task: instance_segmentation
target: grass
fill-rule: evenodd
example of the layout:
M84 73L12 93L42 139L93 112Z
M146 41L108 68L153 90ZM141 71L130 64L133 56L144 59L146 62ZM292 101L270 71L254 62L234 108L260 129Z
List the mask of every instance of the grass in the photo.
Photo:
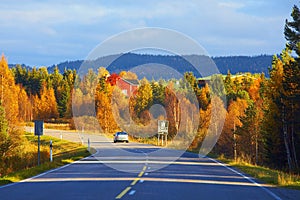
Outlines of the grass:
M249 163L238 160L236 161L224 158L224 156L221 156L217 158L217 159L231 166L236 168L249 175L265 183L270 184L276 186L292 189L300 190L300 175L298 174L292 174L272 169L265 167L249 164Z
M81 145L80 144L58 139L53 137L47 136L41 136L41 146L45 148L45 147L49 145L51 139L53 143L53 162L46 161L39 166L36 166L18 171L9 174L0 178L0 185L3 185L20 181L25 179L39 174L44 172L73 162L77 160L81 159L90 155L90 152L88 152L86 147ZM37 137L30 133L25 133L25 136L30 143L37 143Z
M156 137L148 138L138 138L130 136L129 139L132 143L133 142L141 143L155 145L156 147L157 143L157 139Z
M47 129L65 130L71 130L70 125L69 123L46 123L45 121L44 126L44 128ZM25 126L34 127L34 122L27 122L21 125Z

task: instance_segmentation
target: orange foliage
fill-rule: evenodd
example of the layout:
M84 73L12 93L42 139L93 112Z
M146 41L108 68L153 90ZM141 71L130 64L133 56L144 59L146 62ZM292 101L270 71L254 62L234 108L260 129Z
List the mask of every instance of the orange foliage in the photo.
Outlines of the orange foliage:
M33 118L36 119L48 119L57 118L59 114L58 113L57 109L57 105L55 97L53 88L48 88L44 85L41 92L41 96L40 99L37 95L33 97Z
M7 62L3 54L2 57L0 61L0 97L1 103L4 108L6 113L6 117L10 125L18 122L18 111L19 113L18 95L20 90L19 86L15 85L15 82L14 77L8 66Z

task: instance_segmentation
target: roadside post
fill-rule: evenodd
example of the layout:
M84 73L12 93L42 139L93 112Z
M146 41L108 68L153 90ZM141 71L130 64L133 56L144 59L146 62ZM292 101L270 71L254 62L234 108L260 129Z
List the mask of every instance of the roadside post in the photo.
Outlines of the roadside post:
M43 135L43 121L41 120L36 120L34 121L35 125L34 128L34 132L35 136L38 136L38 165L40 165L40 136Z
M90 139L88 137L88 150L90 153Z
M159 146L160 140L161 137L161 145L164 146L164 139L165 141L165 145L167 145L167 141L168 129L169 121L165 120L158 120L158 142L157 142Z
M52 149L53 145L52 144L52 140L50 140L50 162L53 162L53 153Z

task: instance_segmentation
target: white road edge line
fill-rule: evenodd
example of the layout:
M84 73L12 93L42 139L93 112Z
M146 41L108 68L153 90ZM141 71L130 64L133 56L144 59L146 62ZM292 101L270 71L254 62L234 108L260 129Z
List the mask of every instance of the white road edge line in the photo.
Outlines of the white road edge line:
M98 148L95 153L87 157L81 159L69 164L62 166L58 168L52 169L37 175L20 181L18 182L13 183L1 186L0 185L0 189L13 186L21 183L27 182L33 179L38 178L47 174L63 169L79 162L84 159L89 158L93 156L98 153L99 153Z
M258 183L254 181L254 180L247 176L241 173L230 167L229 167L222 163L214 159L207 157L209 159L215 162L229 170L243 177L244 178L257 186L262 189L277 200L282 200L281 198L265 187Z

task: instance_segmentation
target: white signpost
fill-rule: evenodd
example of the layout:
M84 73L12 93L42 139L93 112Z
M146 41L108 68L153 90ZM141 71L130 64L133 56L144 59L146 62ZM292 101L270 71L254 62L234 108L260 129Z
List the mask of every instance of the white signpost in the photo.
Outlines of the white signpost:
M169 121L165 120L158 120L158 144L159 146L159 141L161 136L161 144L163 147L164 143L164 137L165 139L165 144L167 144L167 140L168 130Z

